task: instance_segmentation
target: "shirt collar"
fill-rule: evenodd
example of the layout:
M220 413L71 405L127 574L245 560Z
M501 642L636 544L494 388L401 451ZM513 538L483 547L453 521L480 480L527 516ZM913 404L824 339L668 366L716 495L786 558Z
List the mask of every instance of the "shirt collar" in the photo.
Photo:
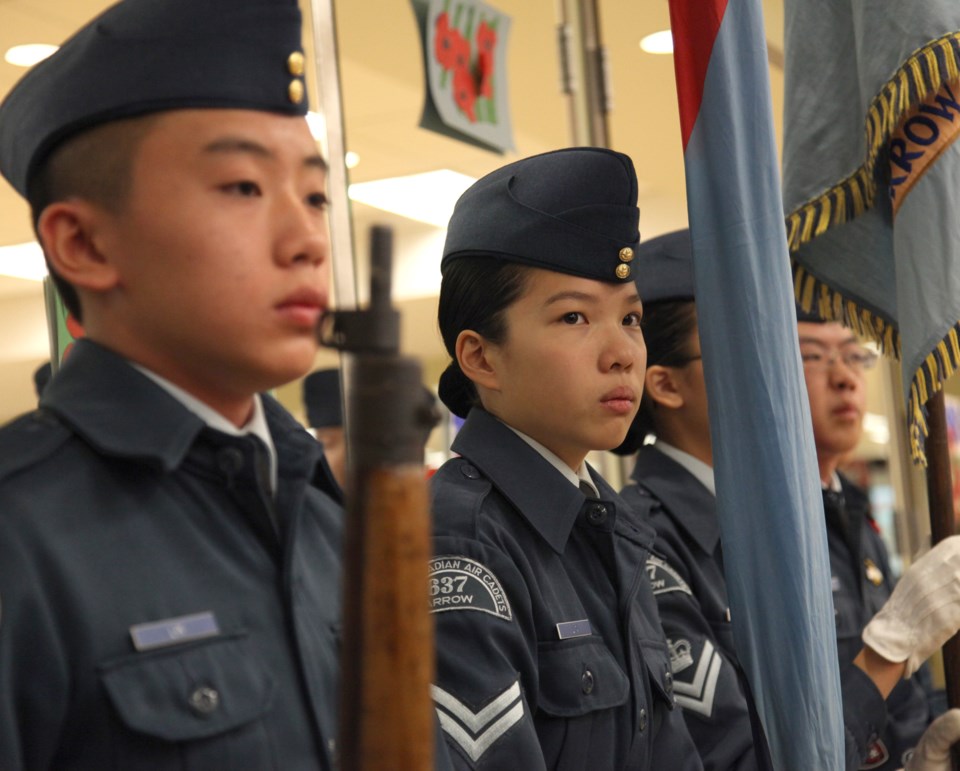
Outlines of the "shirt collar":
M716 492L714 471L712 467L688 453L660 439L656 439L655 448L682 466L715 496Z
M832 492L839 493L843 491L841 480L839 475L835 470L831 474L830 482L828 485L820 484L824 490L828 490Z
M253 400L254 406L252 415L243 427L237 427L218 412L186 391L160 375L145 367L134 362L130 362L133 367L149 378L202 420L211 428L230 435L239 436L250 434L261 440L265 446L268 454L270 469L270 483L271 493L277 490L277 470L278 462L276 448L266 420L263 404L259 394L254 394Z
M504 423L507 427L534 449L575 487L580 488L580 483L585 483L592 491L594 497L600 497L597 488L589 473L586 462L581 463L579 469L575 472L555 454L536 440L515 428Z

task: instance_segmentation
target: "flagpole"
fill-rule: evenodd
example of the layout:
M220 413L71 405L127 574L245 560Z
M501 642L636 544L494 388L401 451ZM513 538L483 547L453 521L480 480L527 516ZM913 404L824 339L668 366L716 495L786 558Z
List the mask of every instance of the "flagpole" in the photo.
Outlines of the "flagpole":
M925 446L928 466L926 472L929 512L933 545L956 533L952 492L952 481L946 423L944 394L940 389L927 402L929 432ZM952 708L960 706L960 633L945 643L942 650L948 706ZM960 748L955 744L952 755L954 771L960 770Z

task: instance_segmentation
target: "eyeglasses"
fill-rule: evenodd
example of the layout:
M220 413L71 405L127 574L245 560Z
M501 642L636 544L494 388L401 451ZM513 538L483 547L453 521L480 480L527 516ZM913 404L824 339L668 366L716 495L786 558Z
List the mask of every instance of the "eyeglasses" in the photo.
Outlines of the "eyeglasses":
M828 356L827 350L819 351L801 351L801 358L805 369L818 372L825 372L832 368L838 359L850 370L857 373L861 373L875 367L879 357L877 353L866 348L858 347L854 347L841 350L831 349Z

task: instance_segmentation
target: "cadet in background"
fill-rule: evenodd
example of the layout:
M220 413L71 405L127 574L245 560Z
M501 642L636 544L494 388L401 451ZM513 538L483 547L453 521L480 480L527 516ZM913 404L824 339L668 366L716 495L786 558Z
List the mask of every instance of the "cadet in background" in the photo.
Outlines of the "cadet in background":
M735 652L716 509L707 401L694 301L691 241L686 229L647 241L637 250L646 270L637 285L645 307L643 327L649 353L643 402L626 441L617 452L638 452L631 484L620 494L649 513L665 562L652 561L650 571L669 646L677 700L708 768L751 769L759 766L765 749L755 747L749 694ZM930 721L925 693L916 678L902 679L907 658L909 676L960 624L960 586L948 579L960 569L960 539L951 539L901 577L901 592L916 592L916 607L886 604L893 587L883 543L870 517L867 497L836 471L840 459L857 445L865 406L863 371L877 358L839 324L811 323L805 315L799 325L801 349L824 493L847 741L847 768L900 769ZM877 619L875 629L914 625L919 632L900 655L878 642L887 660L861 641L861 632L882 607L891 618ZM960 735L960 711L948 718L936 736ZM945 606L942 616L932 615L932 630L918 623L931 604ZM941 767L916 762L910 768L932 771ZM642 445L648 434L657 436L654 444Z

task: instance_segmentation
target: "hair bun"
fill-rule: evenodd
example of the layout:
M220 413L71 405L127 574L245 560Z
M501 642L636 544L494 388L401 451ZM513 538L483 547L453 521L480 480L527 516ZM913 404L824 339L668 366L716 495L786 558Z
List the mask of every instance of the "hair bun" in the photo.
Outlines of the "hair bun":
M448 366L439 379L438 390L438 396L451 412L461 418L466 418L467 414L477 401L477 394L474 384L465 375L454 359Z

